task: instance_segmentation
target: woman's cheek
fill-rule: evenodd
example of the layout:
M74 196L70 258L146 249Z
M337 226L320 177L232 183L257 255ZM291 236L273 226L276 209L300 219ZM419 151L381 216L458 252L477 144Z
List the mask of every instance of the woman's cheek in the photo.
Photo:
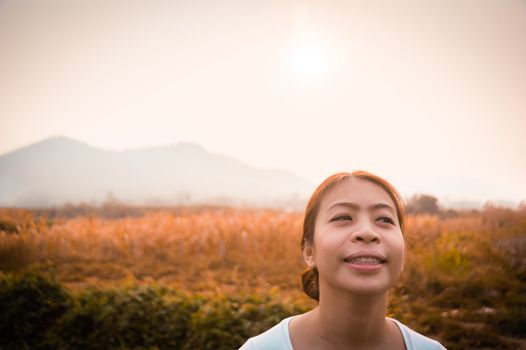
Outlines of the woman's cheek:
M338 247L341 247L342 244L341 239L336 233L329 230L319 230L315 238L314 243L316 259L318 263L324 262L328 262L335 257L338 253Z

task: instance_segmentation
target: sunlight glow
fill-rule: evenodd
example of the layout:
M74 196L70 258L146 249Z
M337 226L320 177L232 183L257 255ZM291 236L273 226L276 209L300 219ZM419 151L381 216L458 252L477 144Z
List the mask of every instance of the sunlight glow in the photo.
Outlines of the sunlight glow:
M299 76L300 78L308 80L318 79L327 73L328 67L328 59L327 50L322 45L315 43L303 43L295 48L293 55L293 59L292 64L295 71Z

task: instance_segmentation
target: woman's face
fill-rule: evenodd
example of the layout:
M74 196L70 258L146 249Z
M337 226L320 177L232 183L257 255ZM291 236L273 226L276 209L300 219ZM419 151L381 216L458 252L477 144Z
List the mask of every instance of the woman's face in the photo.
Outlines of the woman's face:
M321 202L316 219L313 243L307 243L304 250L304 257L310 267L317 267L319 272L320 296L326 288L332 288L360 295L375 295L384 293L397 281L403 268L404 252L404 239L400 228L394 203L387 192L377 184L360 178L351 178L336 185L327 192Z

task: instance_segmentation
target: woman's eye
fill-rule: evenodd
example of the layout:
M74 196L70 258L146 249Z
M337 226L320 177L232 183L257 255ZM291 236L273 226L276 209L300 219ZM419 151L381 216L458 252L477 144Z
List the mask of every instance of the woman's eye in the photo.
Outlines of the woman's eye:
M380 217L376 220L380 221L394 225L394 220L389 217Z
M350 220L348 221L352 220L352 217L348 215L340 215L335 217L334 218L330 220L333 221L345 221Z

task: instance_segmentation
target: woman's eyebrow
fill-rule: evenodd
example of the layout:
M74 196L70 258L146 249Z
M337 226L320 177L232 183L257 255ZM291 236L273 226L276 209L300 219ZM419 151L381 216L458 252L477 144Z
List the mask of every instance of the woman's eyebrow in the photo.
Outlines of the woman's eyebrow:
M346 207L354 210L358 210L362 207L361 206L355 203L349 202L337 202L333 204L328 208L329 210L339 206ZM390 205L386 203L376 203L371 205L367 208L370 212L371 211L382 209L387 209L394 213L396 212L394 208Z
M395 213L396 211L392 206L386 203L379 203L369 206L369 209L372 210L386 209L391 211L391 212Z

